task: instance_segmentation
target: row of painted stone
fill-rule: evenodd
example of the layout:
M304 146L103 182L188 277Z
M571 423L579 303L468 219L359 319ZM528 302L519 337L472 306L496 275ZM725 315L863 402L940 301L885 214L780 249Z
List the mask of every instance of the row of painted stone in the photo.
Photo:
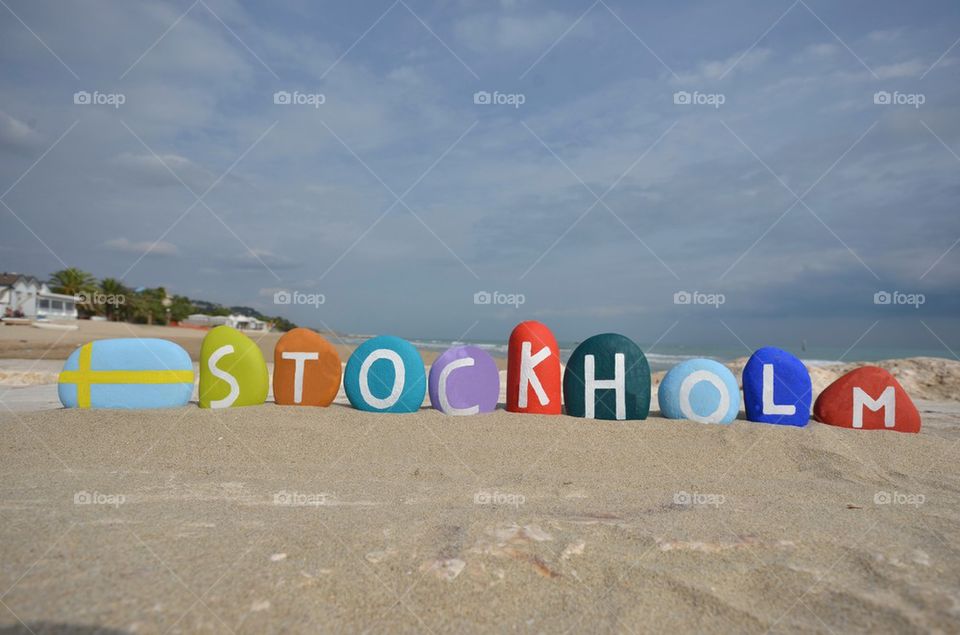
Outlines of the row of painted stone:
M351 355L341 376L341 362L335 347L315 331L299 328L282 335L274 349L274 401L280 405L328 406L335 398L342 382L349 402L359 410L396 413L419 410L428 389L432 407L451 415L468 415L493 411L499 400L500 380L497 364L487 352L475 346L454 346L438 357L427 376L422 359L412 344L395 336L379 336L362 343ZM508 347L506 410L519 413L560 414L564 408L569 416L611 420L643 420L649 415L652 381L647 359L637 344L619 334L601 334L588 338L573 351L562 374L558 344L548 328L537 321L520 323L511 334ZM194 379L191 358L179 345L163 339L107 339L83 345L69 357L59 378L59 399L68 408L150 408L183 406L190 401ZM920 414L898 382L886 370L867 366L842 376L819 396L813 410L818 421L841 427L919 432ZM243 333L224 325L211 330L201 343L199 405L207 409L264 404L269 388L268 369L258 346ZM754 352L743 371L743 405L748 421L804 427L809 422L812 391L810 375L801 361L786 351L769 347ZM672 367L659 386L658 397L662 416L711 423L731 423L740 411L741 399L737 380L725 366L709 359L691 359Z

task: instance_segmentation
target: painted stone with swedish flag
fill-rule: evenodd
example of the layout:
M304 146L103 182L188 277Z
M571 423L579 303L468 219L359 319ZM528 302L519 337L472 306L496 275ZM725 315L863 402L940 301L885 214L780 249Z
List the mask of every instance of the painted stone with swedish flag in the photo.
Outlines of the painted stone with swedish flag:
M192 362L187 352L174 342L152 338L120 338L90 342L83 345L69 356L59 376L58 391L61 403L68 408L132 409L165 408L184 406L189 402L194 386L194 374Z

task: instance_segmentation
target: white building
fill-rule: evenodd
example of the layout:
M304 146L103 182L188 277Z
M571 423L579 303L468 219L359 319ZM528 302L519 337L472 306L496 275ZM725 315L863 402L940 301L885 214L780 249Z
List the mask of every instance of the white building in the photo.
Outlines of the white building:
M70 295L53 293L46 284L31 276L14 273L0 273L0 318L20 316L29 319L77 319L76 299Z
M214 316L203 314L192 314L183 322L187 325L209 327L211 328L222 325L226 325L240 330L265 332L270 330L271 324L252 317L236 314L225 316Z

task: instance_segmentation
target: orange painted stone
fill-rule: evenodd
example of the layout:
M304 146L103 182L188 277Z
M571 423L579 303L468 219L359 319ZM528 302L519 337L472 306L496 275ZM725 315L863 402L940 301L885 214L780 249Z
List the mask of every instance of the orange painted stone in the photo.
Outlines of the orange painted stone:
M276 344L274 355L274 376L273 380L274 400L278 405L328 406L335 399L341 384L341 363L338 353L332 344L318 333L306 328L295 328L283 335Z
M866 366L852 371L842 376L831 384L819 395L814 406L814 418L823 423L845 428L871 430L892 430L901 432L918 433L921 427L921 419L918 410L899 382L886 370L873 366Z
M506 398L506 411L518 413L558 414L562 412L561 394L562 390L560 357L557 342L548 327L538 321L525 321L516 326L509 338Z

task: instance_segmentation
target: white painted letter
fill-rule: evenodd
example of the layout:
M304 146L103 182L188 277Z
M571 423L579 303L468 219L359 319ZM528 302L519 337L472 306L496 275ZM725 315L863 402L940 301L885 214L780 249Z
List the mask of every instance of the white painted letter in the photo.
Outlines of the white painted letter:
M796 413L796 405L777 405L774 401L774 368L773 364L763 364L763 371L762 402L762 411L764 415L785 415L790 416Z
M866 407L875 412L884 407L884 426L892 429L895 425L895 391L893 386L888 386L883 392L878 399L874 400L865 391L858 387L853 387L853 428L863 428L863 408Z
M600 389L614 389L616 393L616 420L624 420L626 416L625 397L625 355L621 353L615 353L615 377L611 380L595 380L595 360L594 355L587 354L584 359L585 393L585 418L595 418L595 390Z
M541 405L545 406L551 402L543 389L535 370L536 366L553 354L549 347L544 347L535 355L531 356L532 343L528 341L523 341L521 349L520 378L519 383L518 408L526 408L528 404L528 386L532 386Z
M405 380L405 368L402 360L398 353L389 349L376 349L363 362L360 369L359 386L363 399L371 406L378 409L387 409L394 405L399 399L403 391ZM395 373L394 384L389 395L384 399L376 398L370 390L368 383L368 374L373 363L381 359L389 360L393 364Z
M302 402L304 361L309 360L319 360L319 352L282 352L282 359L295 361L294 392L294 403L298 404Z
M686 377L681 384L679 397L681 413L688 419L702 423L718 423L722 421L730 405L730 397L726 385L715 373L705 370L697 370ZM690 399L693 388L703 380L711 384L720 392L719 403L714 411L707 415L700 415L693 410Z
M454 370L464 367L471 367L475 365L475 359L471 357L466 357L454 361L447 365L442 369L439 377L438 396L440 403L440 409L447 414L456 415L473 415L479 413L479 404L465 408L455 408L450 405L446 392L446 386L448 377Z
M208 360L208 368L214 376L228 383L230 387L230 391L226 397L222 399L210 401L210 408L226 408L231 406L235 402L239 395L240 390L238 382L234 376L218 368L217 364L223 357L234 353L234 349L232 345L224 345L212 353Z

